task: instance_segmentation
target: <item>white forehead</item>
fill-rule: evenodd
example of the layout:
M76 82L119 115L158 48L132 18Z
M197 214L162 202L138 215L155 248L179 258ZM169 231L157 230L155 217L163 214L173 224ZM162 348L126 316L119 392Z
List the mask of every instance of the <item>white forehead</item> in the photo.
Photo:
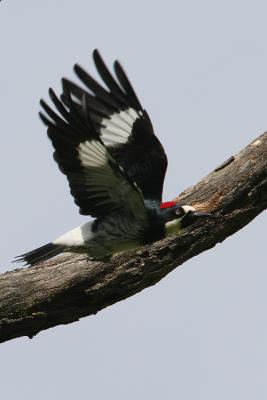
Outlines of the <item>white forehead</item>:
M196 210L194 207L185 205L186 206L182 206L182 207L186 214L187 213L190 211L191 211L195 212Z

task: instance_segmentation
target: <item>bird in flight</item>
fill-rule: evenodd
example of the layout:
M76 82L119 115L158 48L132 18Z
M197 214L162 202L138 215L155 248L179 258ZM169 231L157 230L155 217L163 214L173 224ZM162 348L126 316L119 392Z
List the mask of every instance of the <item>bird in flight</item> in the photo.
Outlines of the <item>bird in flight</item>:
M94 64L106 88L101 85L78 64L73 67L83 86L79 86L68 79L62 78L62 93L59 98L53 90L49 88L49 96L54 106L55 112L44 100L40 101L42 109L40 116L47 128L47 134L54 148L54 158L60 170L68 179L71 194L79 208L80 214L96 218L70 231L50 243L17 257L17 261L23 261L30 265L37 264L65 251L84 253L91 259L107 261L117 252L152 243L174 233L185 227L190 225L200 217L208 217L209 213L200 212L190 205L181 205L174 201L162 203L162 195L164 179L167 167L167 157L160 142L154 133L150 118L140 102L126 74L118 61L114 62L114 76L110 72L97 49L93 53Z

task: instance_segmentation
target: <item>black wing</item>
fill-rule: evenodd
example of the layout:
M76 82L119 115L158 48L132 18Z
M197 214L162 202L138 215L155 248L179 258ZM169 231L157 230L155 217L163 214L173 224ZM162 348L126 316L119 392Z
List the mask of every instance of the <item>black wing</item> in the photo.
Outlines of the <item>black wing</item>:
M90 215L97 218L102 218L113 212L125 213L145 222L147 218L143 200L142 194L132 179L125 174L121 166L113 159L108 150L101 141L90 121L90 117L81 119L73 103L68 111L51 88L49 92L51 99L60 115L55 112L41 99L41 105L49 118L40 112L41 119L48 127L48 135L55 149L54 157L59 166L60 170L67 176L72 194L75 199L75 203L80 207L80 213L86 215ZM86 98L83 106L86 115Z
M86 71L76 64L74 68L76 73L89 91L78 86L67 79L63 79L63 92L62 99L69 108L71 102L75 103L80 116L81 123L86 117L86 112L88 112L96 130L104 144L108 147L109 151L113 157L133 179L141 190L145 199L153 199L160 203L162 199L163 184L167 166L167 158L161 143L155 135L148 114L142 107L124 71L118 61L114 62L114 67L116 79L112 76L96 49L93 54L95 64L99 74L109 90L99 85ZM87 110L81 105L86 97Z

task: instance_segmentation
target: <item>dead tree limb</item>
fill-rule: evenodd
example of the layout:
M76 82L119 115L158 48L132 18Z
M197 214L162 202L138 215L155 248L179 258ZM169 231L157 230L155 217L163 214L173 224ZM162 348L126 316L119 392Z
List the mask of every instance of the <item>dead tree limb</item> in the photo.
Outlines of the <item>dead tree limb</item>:
M267 207L267 133L264 133L238 154L228 160L194 186L183 192L179 197L180 203L193 205L199 209L213 211L216 218L204 221L199 221L179 235L170 237L140 249L118 255L110 263L88 262L83 257L67 253L34 267L17 269L0 276L0 342L26 335L32 337L40 331L61 324L66 324L95 313L106 307L124 299L156 283L172 270L194 256L211 248L246 225Z

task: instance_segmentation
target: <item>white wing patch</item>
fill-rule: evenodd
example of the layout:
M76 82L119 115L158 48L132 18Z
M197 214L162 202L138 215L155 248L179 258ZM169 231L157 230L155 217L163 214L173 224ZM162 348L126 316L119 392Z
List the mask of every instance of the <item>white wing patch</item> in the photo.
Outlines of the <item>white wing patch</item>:
M81 162L82 166L87 167L100 167L107 164L108 160L108 157L107 152L104 146L99 142L93 140L91 141L87 140L89 141L82 142L78 147L78 156Z
M134 108L129 108L129 109L122 111L119 113L115 113L110 116L110 118L105 118L101 121L102 127L100 128L100 132L101 138L106 146L115 146L118 144L122 144L127 143L128 139L132 132L132 128L135 122L142 114L137 112Z

